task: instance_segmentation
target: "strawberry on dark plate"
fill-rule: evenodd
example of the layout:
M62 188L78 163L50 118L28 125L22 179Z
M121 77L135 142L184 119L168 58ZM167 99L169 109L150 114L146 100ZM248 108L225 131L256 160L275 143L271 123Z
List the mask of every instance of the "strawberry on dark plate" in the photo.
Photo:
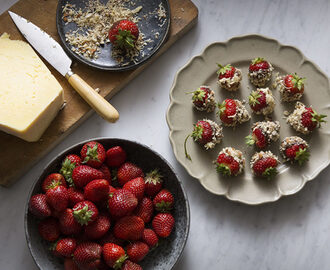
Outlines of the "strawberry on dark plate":
M117 269L121 269L123 264L127 259L128 258L123 248L113 243L106 243L103 247L103 258L107 265L112 268Z
M103 173L100 171L96 169L86 165L82 165L75 168L72 173L72 177L75 187L78 187L76 188L81 189L93 180L98 179L102 179L103 177Z
M62 185L61 186L67 187L67 184L63 175L58 173L53 173L49 175L45 178L45 179L42 184L42 189L44 193L46 193L48 189L54 188L54 187Z
M153 197L162 189L163 179L161 178L163 178L158 169L156 169L146 174L145 181L145 192L148 196Z
M144 177L144 174L141 168L134 164L130 162L126 162L120 166L117 172L117 179L120 186L122 186L129 181L135 178L140 177Z
M155 248L158 244L159 240L157 234L151 229L146 229L148 228L144 229L142 237L142 241L146 243L149 247L150 249Z
M51 242L55 241L59 238L60 234L60 230L59 223L57 219L53 217L49 217L39 222L38 226L38 230L40 235L43 239L48 241Z
M83 191L79 190L74 187L70 187L68 188L69 200L69 206L72 207L79 202L84 201L85 199Z
M103 145L97 142L93 141L86 143L82 148L80 153L81 157L83 163L94 168L98 168L102 165L106 158L106 153L104 148Z
M144 178L140 177L137 177L127 182L123 187L123 189L125 189L131 192L138 200L139 201L143 198L145 189L145 185Z
M126 160L127 155L124 149L120 146L116 146L107 150L106 154L107 158L106 157L106 162L109 167L113 167L117 168L121 166Z
M134 215L140 217L145 223L149 223L151 221L154 210L153 203L151 199L147 197L144 197L139 203L138 205L134 211Z
M124 245L125 240L117 238L114 236L113 232L109 231L105 234L105 235L98 240L99 244L103 245L102 246L107 243L113 243L117 245L122 246Z
M73 258L65 258L64 263L64 269L67 270L80 270L77 265L74 261Z
M129 214L132 213L137 206L138 205L138 201L136 197L129 191L124 189L119 189L110 194L110 196L108 202L108 208L111 215L115 217L121 217Z
M173 209L174 199L174 198L171 192L170 193L167 189L163 189L154 197L153 202L154 207L157 211L162 212L168 212L172 210Z
M159 213L153 218L152 223L152 227L155 232L159 237L166 238L170 235L173 229L175 224L175 220L171 213Z
M96 220L85 227L85 234L88 239L98 239L102 237L109 231L111 224L110 218L106 215L104 214L100 214Z
M60 230L62 234L67 235L76 235L80 233L82 229L82 227L76 220L73 213L73 210L68 208L69 209L64 210L59 218L59 220Z
M134 48L135 44L139 37L139 30L137 25L133 22L129 20L121 20L119 21L114 23L110 29L108 34L110 42L114 45L120 48L125 49L129 49Z
M103 179L107 180L109 183L110 186L111 184L111 173L108 167L106 166L108 165L102 164L100 168L99 167L99 172L100 170L103 174Z
M136 216L125 216L118 220L115 225L113 230L115 237L125 240L136 241L142 238L143 231L145 225L142 219Z
M53 188L48 189L46 193L47 203L54 209L58 211L62 211L66 209L69 203L69 196L68 189L65 187L60 185Z
M74 217L79 224L82 225L88 225L93 222L97 219L99 213L97 208L93 202L85 200L76 204L73 208L73 213Z
M76 248L77 244L75 239L73 238L62 238L55 243L53 250L54 254L57 256L69 258L71 258Z
M84 196L86 200L89 200L96 203L102 201L102 200L106 200L109 195L109 192L110 186L108 181L104 179L95 179L97 180L93 180L87 184L84 188Z
M63 175L70 186L73 186L72 173L75 167L80 166L81 164L81 159L78 155L72 154L71 154L67 156L66 157L62 163L62 166L60 170L60 173Z
M35 216L39 218L45 218L51 216L52 211L50 207L47 202L47 199L45 194L37 194L32 196L29 202L29 211Z
M126 260L123 265L122 269L120 270L143 270L141 266L140 265L129 260Z
M85 242L80 244L79 244L74 252L73 258L76 264L78 265L79 269L98 269L101 263L102 257L102 248L99 244L92 242Z
M139 241L131 243L130 244L126 246L126 251L128 256L131 261L136 263L144 259L146 255L147 255L149 251L149 247L146 243Z

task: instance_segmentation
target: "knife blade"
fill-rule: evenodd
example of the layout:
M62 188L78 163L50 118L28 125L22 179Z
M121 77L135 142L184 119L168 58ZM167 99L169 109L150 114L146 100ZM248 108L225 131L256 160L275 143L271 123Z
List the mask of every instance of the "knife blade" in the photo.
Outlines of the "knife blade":
M8 11L12 19L25 38L40 55L48 62L63 76L65 76L71 85L93 109L105 119L110 122L115 122L119 119L119 114L117 110L81 78L76 74L73 73L71 69L72 60L68 56L58 42L57 42L49 35L31 22L13 12Z

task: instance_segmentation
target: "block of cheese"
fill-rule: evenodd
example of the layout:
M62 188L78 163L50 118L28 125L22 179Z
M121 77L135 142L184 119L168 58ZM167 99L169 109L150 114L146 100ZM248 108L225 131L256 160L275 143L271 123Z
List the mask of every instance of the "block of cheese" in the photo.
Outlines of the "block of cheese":
M38 141L46 129L55 117L60 109L64 101L63 94L63 90L61 86L29 44L23 41L10 39L8 34L4 33L0 38L0 130L13 135L30 142Z

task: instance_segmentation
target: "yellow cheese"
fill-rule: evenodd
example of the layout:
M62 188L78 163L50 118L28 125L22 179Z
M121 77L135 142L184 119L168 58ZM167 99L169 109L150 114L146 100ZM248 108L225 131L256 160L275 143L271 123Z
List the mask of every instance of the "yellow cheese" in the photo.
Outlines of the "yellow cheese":
M45 65L34 51L29 44L23 41L9 39L9 35L3 34L0 38L0 130L16 136L30 142L39 140L41 136L59 111L63 103L63 90L61 86Z

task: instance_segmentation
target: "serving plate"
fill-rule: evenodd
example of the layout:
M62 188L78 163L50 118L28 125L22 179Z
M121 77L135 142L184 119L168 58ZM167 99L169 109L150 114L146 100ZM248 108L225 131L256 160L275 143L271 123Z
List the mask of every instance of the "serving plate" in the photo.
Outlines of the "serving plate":
M215 92L216 100L221 102L226 98L236 98L242 100L248 100L248 95L255 87L248 82L247 72L250 61L256 57L263 57L270 61L275 68L272 80L267 86L271 86L275 78L275 73L285 74L295 72L302 77L306 77L305 93L302 102L313 107L319 114L327 114L330 118L330 91L329 80L325 73L321 71L319 67L309 60L296 47L284 45L273 39L258 35L246 35L232 38L226 42L213 43L206 47L203 53L191 59L176 75L170 94L170 103L167 113L167 121L170 131L170 141L176 158L191 176L199 180L203 187L212 193L225 196L231 200L253 205L276 201L282 196L296 193L309 181L315 179L320 172L329 165L330 147L330 126L325 122L321 129L314 131L312 135L304 136L295 132L286 122L283 115L284 111L292 112L295 103L281 103L278 91L271 88L276 101L276 107L271 119L279 121L281 125L280 140L267 149L279 156L279 144L284 137L294 135L300 136L309 142L311 150L310 160L302 167L283 163L278 167L279 173L273 180L267 180L254 177L249 166L250 159L257 149L246 146L244 137L248 135L253 122L263 120L263 117L252 114L252 120L239 126L235 129L224 127L224 138L221 144L210 150L206 151L199 145L190 139L187 145L192 162L185 157L183 145L186 135L192 132L193 124L202 119L207 118L221 122L214 112L209 114L196 111L193 107L191 101L191 95L187 95L186 92L193 91L202 85L209 85ZM225 178L217 173L213 164L220 150L228 146L232 146L242 151L246 159L245 173L237 177ZM243 78L240 90L236 93L231 93L217 86L217 61L223 65L230 63L242 70ZM251 111L247 103L247 107L250 113Z
M115 71L121 71L135 68L141 65L151 58L160 48L164 42L165 42L169 32L170 22L170 9L168 0L155 0L151 1L145 0L138 0L134 1L134 5L130 0L126 4L127 8L132 9L141 6L143 7L137 15L141 20L138 22L138 26L141 32L143 32L145 36L145 40L150 40L137 57L135 62L125 59L125 62L119 63L111 57L112 47L111 43L106 43L101 49L97 59L92 59L86 58L76 53L71 50L71 45L66 41L65 34L69 32L77 29L77 25L72 22L67 24L62 20L63 12L63 7L68 3L75 5L77 10L85 8L89 0L80 1L82 0L58 0L56 19L57 30L64 48L67 53L76 60L87 65L97 69ZM159 8L160 3L165 8L166 18L160 18L156 17L154 11ZM107 3L109 0L100 0L101 3ZM154 38L156 33L158 33L158 38Z
M163 157L148 147L136 142L122 139L112 138L96 138L90 140L81 142L68 148L53 159L46 167L39 177L32 186L26 203L24 224L27 243L32 256L39 269L56 270L63 269L63 263L60 259L55 257L49 249L49 243L42 239L38 232L38 221L29 211L28 206L31 196L42 192L41 185L46 176L51 173L59 171L63 159L70 153L79 154L82 146L89 141L99 141L106 149L118 145L124 148L127 154L128 160L136 164L143 169L144 172L149 172L157 167L164 177L164 187L171 191L175 198L174 210L172 212L175 219L175 225L174 229L169 237L160 241L158 247L150 252L146 258L140 263L144 270L168 270L172 269L181 255L185 246L188 237L190 225L190 216L189 203L182 183L178 178L171 167Z

